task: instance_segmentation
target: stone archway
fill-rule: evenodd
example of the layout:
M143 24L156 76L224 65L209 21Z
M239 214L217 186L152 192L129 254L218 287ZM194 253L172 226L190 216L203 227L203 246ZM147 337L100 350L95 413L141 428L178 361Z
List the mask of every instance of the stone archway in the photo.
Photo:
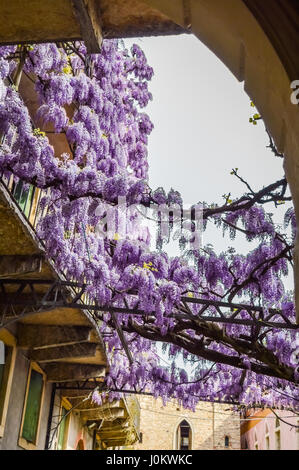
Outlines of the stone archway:
M188 442L189 443L185 442L186 446L190 450L194 449L194 443L195 433L193 425L191 421L185 417L181 416L177 421L174 428L173 437L173 449L176 450L188 450L182 448L181 445L185 443L181 440L187 437ZM189 428L187 433L183 433L181 429L185 429Z
M244 88L257 107L263 118L267 128L272 135L278 150L285 155L284 167L294 202L297 220L299 223L299 106L291 103L291 82L299 78L299 67L298 52L299 40L297 30L299 22L299 9L294 0L237 0L142 0L147 4L161 11L176 23L193 32L203 43L207 45L230 70L240 82L244 81ZM299 322L299 240L298 236L294 252L295 272L295 294L297 309L297 318ZM280 24L281 28L276 30Z

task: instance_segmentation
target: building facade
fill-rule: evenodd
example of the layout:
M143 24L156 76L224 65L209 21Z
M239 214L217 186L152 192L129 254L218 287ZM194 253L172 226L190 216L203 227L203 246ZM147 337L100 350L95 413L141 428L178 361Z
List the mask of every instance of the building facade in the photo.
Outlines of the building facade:
M215 403L199 402L195 412L181 408L174 399L164 406L161 399L156 399L151 396L139 396L140 412L140 441L134 445L134 449L139 450L234 450L240 449L240 423L239 414L230 410L228 405Z
M249 412L242 422L241 427L241 445L243 450L299 450L299 416L286 410L275 410L276 416L268 409Z
M30 352L20 347L18 343L18 335L3 327L0 331L0 340L5 346L5 363L0 365L0 450L101 450L120 445L133 444L138 438L138 429L139 407L135 397L129 397L104 403L100 406L90 400L90 394L95 385L93 380L86 380L85 386L77 382L59 382L53 383L45 371L44 365L32 360ZM68 375L68 365L64 364L64 372Z

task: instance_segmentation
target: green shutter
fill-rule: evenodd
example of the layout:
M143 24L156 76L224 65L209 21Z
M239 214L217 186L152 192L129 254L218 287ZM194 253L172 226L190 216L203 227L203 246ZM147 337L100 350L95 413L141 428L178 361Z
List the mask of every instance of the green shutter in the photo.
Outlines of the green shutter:
M39 373L33 369L31 371L30 382L28 391L24 421L23 423L22 436L25 439L29 442L35 443L36 439L40 411L41 399L43 387L43 376Z
M31 205L34 193L34 187L31 185L25 189L23 181L20 180L17 184L14 190L14 197L23 212L25 213L26 217L28 217L30 212Z
M6 385L4 379L5 364L0 364L0 421L2 418L3 409L3 405L6 389Z
M64 418L67 413L67 411L63 406L62 409L60 420L62 420L60 423L59 427L58 446L57 445L58 450L63 450L64 440L66 426L66 422L67 418Z
M3 408L6 395L7 383L9 375L11 361L12 353L12 348L6 345L5 346L5 364L0 364L0 421L2 418Z

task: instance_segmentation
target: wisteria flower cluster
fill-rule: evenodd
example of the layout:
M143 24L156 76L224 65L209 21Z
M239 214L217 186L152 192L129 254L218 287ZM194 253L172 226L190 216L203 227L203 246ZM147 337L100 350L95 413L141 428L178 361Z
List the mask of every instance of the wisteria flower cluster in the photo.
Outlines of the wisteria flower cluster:
M114 208L120 198L125 198L127 205L172 204L182 206L182 197L173 189L167 195L161 187L152 192L149 186L147 152L148 138L153 128L151 120L143 110L152 98L148 84L154 74L142 50L135 44L129 52L120 42L105 39L100 55L88 55L82 42L0 48L0 76L5 84L5 92L0 103L0 170L3 175L13 174L26 184L40 188L42 195L39 208L42 213L37 230L45 246L46 254L68 278L88 285L86 289L90 299L107 308L107 313L98 315L111 364L106 384L111 400L121 390L147 391L166 400L176 398L186 407L194 408L198 400L221 400L240 403L297 407L298 349L295 330L283 330L263 325L227 324L204 322L198 316L202 306L195 304L184 304L183 297L209 300L212 304L205 310L208 316L216 313L216 301L241 302L262 306L266 312L272 308L280 309L289 321L294 321L294 307L291 295L285 291L282 278L288 273L295 234L294 213L292 209L287 212L285 223L292 223L292 240L279 231L263 208L263 203L273 201L282 183L268 190L269 198L265 201L265 190L219 206L204 204L204 223L210 220L233 236L239 232L250 240L259 241L258 246L246 255L237 254L229 250L218 255L209 247L193 251L194 266L189 265L182 257L170 258L164 251L150 252L149 247L150 233L140 225L140 213L135 209L117 216L115 232L112 237L102 237L95 228L101 226L104 232L107 207ZM133 359L131 364L123 349L109 307L131 309L131 313L117 313L117 321L123 331ZM14 84L14 77L21 73L36 99L36 109L27 106L22 95L22 80L19 90ZM171 367L163 367L157 354L156 343L166 344ZM194 365L192 377L175 365L177 356ZM119 238L118 227L125 221L128 236ZM243 320L251 320L245 309L241 314ZM94 399L99 401L104 398L95 393ZM128 235L134 231L134 239Z

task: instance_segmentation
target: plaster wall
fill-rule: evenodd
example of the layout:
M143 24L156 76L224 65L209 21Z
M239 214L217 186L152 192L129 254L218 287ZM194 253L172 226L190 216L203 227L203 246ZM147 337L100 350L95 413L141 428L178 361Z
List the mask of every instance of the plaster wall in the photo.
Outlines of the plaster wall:
M18 349L15 364L14 372L8 407L8 410L5 425L4 434L2 438L0 438L0 450L22 450L18 443L22 417L26 388L28 374L30 362L22 350ZM45 446L49 410L51 395L52 385L46 383L45 387L43 403L41 414L40 427L37 445L37 450L43 450Z
M258 450L276 450L276 441L275 437L276 425L276 419L270 410L264 418L259 420L256 425L251 427L248 431L242 434L241 439L242 449L256 450L254 445L258 445ZM280 421L279 430L280 428L280 446L281 450L299 450L299 430L290 426L287 424ZM282 418L288 423L299 426L299 421L298 416L293 415L288 411L279 411L278 414ZM266 435L269 434L269 449L267 449L266 440Z

